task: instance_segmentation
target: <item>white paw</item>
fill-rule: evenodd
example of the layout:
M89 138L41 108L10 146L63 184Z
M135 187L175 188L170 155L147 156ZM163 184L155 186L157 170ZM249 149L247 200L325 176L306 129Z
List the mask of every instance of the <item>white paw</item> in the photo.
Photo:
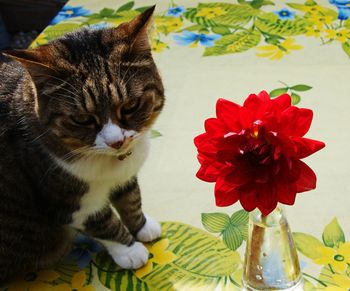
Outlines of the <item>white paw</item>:
M149 242L154 240L160 237L161 235L161 225L155 220L153 218L146 215L145 214L146 219L146 223L145 224L137 234L136 236L137 240L144 242Z
M130 246L127 246L119 243L113 246L113 248L108 248L108 250L117 265L124 269L136 269L141 267L147 263L149 255L149 252L143 244L139 242L136 242Z

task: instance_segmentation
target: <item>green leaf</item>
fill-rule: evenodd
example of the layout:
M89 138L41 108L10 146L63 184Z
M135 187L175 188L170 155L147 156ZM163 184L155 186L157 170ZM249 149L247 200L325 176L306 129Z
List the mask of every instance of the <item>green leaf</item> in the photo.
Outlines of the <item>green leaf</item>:
M350 29L350 18L348 19L344 22L344 27Z
M333 218L333 219L325 228L323 232L322 237L324 244L329 247L338 247L340 243L344 243L345 241L345 237L344 233L337 220L337 218Z
M159 131L155 130L151 130L151 137L152 139L155 138L163 136L162 135Z
M291 97L291 102L294 106L295 105L299 103L301 99L300 95L296 94L297 93L292 92Z
M201 3L198 7L221 7L226 13L222 15L212 18L212 20L216 25L229 26L246 25L252 18L252 17L256 16L260 14L260 10L254 8L249 5L241 5L225 3L207 3L205 4Z
M298 85L292 86L291 89L295 91L307 91L311 89L312 89L312 87L304 84L300 84Z
M320 253L319 248L324 246L321 241L318 240L318 239L311 235L303 233L298 232L294 232L293 234L293 238L295 243L298 250L299 251L307 257L314 260L322 256L322 253Z
M205 27L201 25L194 25L187 27L181 30L182 31L186 31L184 30L191 31L199 31L203 29L205 29Z
M148 9L152 7L150 6L142 6L144 7L140 7L133 10L140 12L141 13L142 13Z
M231 32L229 28L225 26L214 26L216 27L212 27L212 32L218 34L224 35L226 34L230 34Z
M80 27L81 25L78 23L66 22L62 22L55 25L48 26L43 32L48 40L52 40L61 36L65 34L66 33L71 32Z
M117 11L118 12L126 11L132 9L134 5L134 1L131 1L127 3L118 8Z
M224 230L223 235L223 240L227 247L232 250L234 251L240 247L243 242L243 236L241 232L238 228L233 225L230 225Z
M238 290L230 280L230 279L241 266L240 257L238 253L228 249L222 240L204 231L189 225L176 222L166 222L162 224L162 236L161 240L167 239L169 244L165 250L158 248L158 254L169 251L176 256L174 262L158 264L156 258L152 263L152 268L148 274L139 279L132 270L122 270L118 268L111 257L107 253L102 254L96 258L97 274L101 283L108 288L112 290L144 291L153 290L174 290L174 281L176 284L176 290L201 290L205 286L210 289L231 290ZM158 242L152 242L149 246L154 247ZM152 249L150 251L152 255Z
M127 10L123 11L117 13L119 14L116 15L124 17L125 19L129 19L130 20L136 16L140 14L140 12L133 10Z
M278 18L278 16L273 13L267 13L262 16L257 18L255 22L256 27L263 32L269 34L281 36L292 36L304 34L306 31L306 27L309 25L308 22L301 18L298 18L294 20L283 20Z
M288 6L294 9L301 11L305 13L306 12L305 9L306 8L313 6L318 5L317 3L311 0L306 2L305 5L301 4L293 3L286 3ZM329 16L333 18L333 19L337 19L338 15L338 14L335 10L327 8L328 7L321 7L322 11L321 10L322 15Z
M252 0L250 4L254 9L260 9L264 4L264 0Z
M249 220L249 213L246 211L242 209L232 214L232 216L230 218L230 223L234 225L247 225Z
M284 88L278 88L271 91L269 95L273 98L273 97L277 97L287 92L288 90L288 88L286 87Z
M185 18L193 23L199 24L201 26L206 27L210 27L215 25L215 24L211 19L207 19L204 17L197 16L198 10L197 8L187 8L183 15Z
M350 59L350 43L349 41L344 43L343 42L342 47L344 51L348 56Z
M308 6L313 6L317 5L317 2L313 0L306 0L305 5Z
M286 3L288 6L292 8L300 11L304 11L304 9L306 5L295 3Z
M224 213L202 213L201 218L202 216L202 223L205 229L209 231L209 232L218 233L223 231L228 225L230 221L230 219L228 215Z
M204 56L216 56L220 55L236 53L246 51L254 47L259 44L261 37L260 33L253 31L243 31L233 34L225 35L220 39L216 41L214 47L209 47L205 49Z
M263 2L263 6L265 6L270 5L275 6L275 3L272 1L266 0Z
M100 16L103 17L109 17L113 15L115 11L113 9L107 8L103 8L99 13Z
M240 225L237 227L241 233L241 234L243 238L243 240L247 240L248 238L248 224L244 225Z

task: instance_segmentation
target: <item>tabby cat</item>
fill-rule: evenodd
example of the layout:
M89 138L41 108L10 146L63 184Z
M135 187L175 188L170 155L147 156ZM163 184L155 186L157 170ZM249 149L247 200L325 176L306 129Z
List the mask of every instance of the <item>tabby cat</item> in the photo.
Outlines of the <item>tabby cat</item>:
M36 49L11 51L0 54L0 200L0 282L15 274L30 268L38 268L59 260L66 252L70 245L71 227L78 229L102 243L117 264L123 268L138 268L148 261L148 251L141 242L151 241L159 237L161 232L160 224L150 217L144 215L141 208L141 200L137 174L147 155L150 128L161 111L164 101L164 88L151 54L147 33L154 6L131 21L116 28L96 29L82 29L68 34Z

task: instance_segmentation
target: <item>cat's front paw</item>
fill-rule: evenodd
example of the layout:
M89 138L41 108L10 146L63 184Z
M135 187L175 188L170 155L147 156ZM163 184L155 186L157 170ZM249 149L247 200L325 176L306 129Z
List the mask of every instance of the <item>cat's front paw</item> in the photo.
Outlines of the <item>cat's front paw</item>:
M149 255L149 252L143 244L139 242L135 242L130 246L119 244L115 245L109 252L116 264L118 264L121 268L126 269L136 269L141 267L147 263Z
M154 240L160 237L161 235L161 224L151 217L145 215L146 219L146 223L145 224L136 235L137 240L144 242L149 242Z

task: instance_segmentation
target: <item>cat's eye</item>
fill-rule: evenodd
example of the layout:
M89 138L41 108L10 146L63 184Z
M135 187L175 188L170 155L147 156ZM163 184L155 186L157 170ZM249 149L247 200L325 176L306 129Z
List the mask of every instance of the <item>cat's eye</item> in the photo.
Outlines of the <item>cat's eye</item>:
M94 125L96 122L96 118L95 120L94 116L87 114L76 114L78 115L71 116L71 118L74 123L79 125L84 126Z
M138 110L141 104L140 101L140 99L135 99L137 100L132 100L123 105L121 110L123 114L130 114Z

